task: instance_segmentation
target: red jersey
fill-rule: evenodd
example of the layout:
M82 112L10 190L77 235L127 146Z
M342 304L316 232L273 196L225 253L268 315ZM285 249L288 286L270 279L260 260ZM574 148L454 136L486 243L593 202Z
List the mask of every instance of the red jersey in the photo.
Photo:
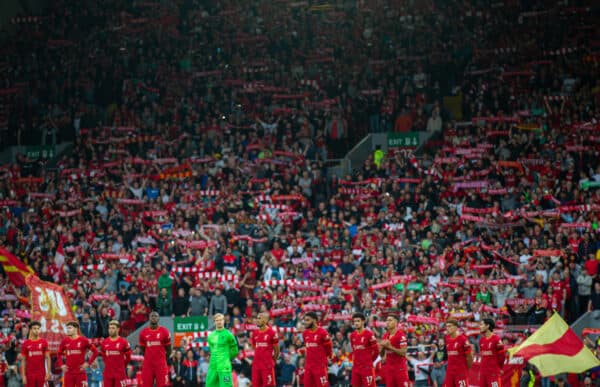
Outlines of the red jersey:
M101 355L103 358L105 365L104 374L114 376L121 378L125 378L126 366L129 362L131 357L131 349L128 341L122 337L117 337L116 339L106 338L101 342Z
M6 361L4 360L0 360L0 387L4 387L5 385L5 381L4 383L5 377L5 375L8 369L8 365Z
M21 353L25 360L26 371L26 375L46 375L46 365L45 360L48 353L48 344L46 340L40 338L36 340L26 339L23 343L21 349Z
M299 382L299 385L304 385L304 378L305 368L303 367L299 367L294 372Z
M306 363L305 368L312 370L321 370L327 367L327 360L332 354L332 350L333 346L332 341L327 331L321 327L317 327L315 330L305 329L302 333L303 339L306 349Z
M258 330L253 331L251 337L251 343L254 349L254 359L252 365L253 368L258 369L273 369L275 364L273 357L275 347L279 345L279 340L276 332L271 327L267 327L264 331Z
M379 350L377 342L372 332L365 328L362 333L354 330L350 335L350 341L352 349L353 363L353 367L364 369L373 369L373 363L378 356Z
M564 298L565 294L566 285L565 281L561 280L554 280L550 281L549 286L552 287L554 292L559 298L561 300Z
M484 336L480 337L481 370L490 373L499 373L503 366L505 358L504 346L499 336L493 333L489 338Z
M73 339L69 337L65 337L60 343L58 351L58 362L60 367L63 363L62 360L63 355L66 359L65 364L66 364L68 373L85 373L86 371L81 369L82 365L86 362L86 357L88 350L92 352L92 354L88 362L88 365L92 363L98 355L98 352L95 346L93 346L87 338L83 336L79 336Z
M166 366L166 347L171 346L171 339L170 332L165 328L160 326L156 329L152 329L149 327L144 328L140 333L139 338L139 344L144 350L144 362L148 362L151 364L157 364Z
M281 263L283 261L283 257L285 253L285 252L283 249L279 248L277 249L273 249L270 251L272 256L279 262Z
M471 354L471 346L469 345L467 337L462 334L460 334L453 338L448 335L446 337L446 345L448 358L447 369L452 370L458 372L467 372L468 368L466 358L467 360L467 354Z
M384 366L387 368L392 367L400 371L404 371L408 369L407 364L407 360L405 356L401 356L393 352L386 350L386 354ZM407 347L407 338L405 333L400 329L398 329L392 337L389 332L386 332L383 337L383 340L389 340L393 348L402 348Z

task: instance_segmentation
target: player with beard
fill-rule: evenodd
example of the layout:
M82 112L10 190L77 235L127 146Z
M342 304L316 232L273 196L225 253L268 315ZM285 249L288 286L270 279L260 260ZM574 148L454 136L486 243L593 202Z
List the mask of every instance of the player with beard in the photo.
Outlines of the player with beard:
M366 319L363 313L353 313L353 320L354 330L350 335L350 341L352 349L353 364L351 378L351 387L375 387L375 372L373 364L377 357L379 352L379 347L372 331L365 328Z
M306 357L306 361L304 379L304 387L329 387L328 372L328 359L333 357L333 345L329 334L324 328L317 326L318 317L315 312L307 312L302 320L305 328L302 335L305 347Z
M159 319L159 315L156 311L152 311L149 317L149 326L145 328L140 332L139 339L139 344L144 354L144 358L141 375L143 386L153 386L156 380L156 387L162 387L170 385L170 378L167 364L167 360L171 355L172 345L170 332L165 328L158 325Z
M279 340L277 334L272 328L268 326L269 316L267 313L263 312L257 315L256 322L258 329L252 332L251 341L253 347L255 351L254 358L252 365L252 387L273 387L276 385L275 378L275 362L279 355Z
M501 373L504 363L506 355L503 344L499 336L493 333L495 326L494 320L489 318L485 318L480 323L481 336L479 345L481 358L480 377L480 387L501 387Z
M126 374L126 367L131 358L131 349L128 341L124 338L119 336L120 325L118 321L113 320L108 323L108 329L109 337L104 339L101 344L101 348L100 352L105 364L103 375L103 384L107 387L122 387L127 379Z
M386 331L380 344L380 353L384 360L382 371L383 377L386 387L405 387L409 385L408 367L406 355L407 351L407 337L404 331L398 327L399 318L395 315L389 315L386 320Z

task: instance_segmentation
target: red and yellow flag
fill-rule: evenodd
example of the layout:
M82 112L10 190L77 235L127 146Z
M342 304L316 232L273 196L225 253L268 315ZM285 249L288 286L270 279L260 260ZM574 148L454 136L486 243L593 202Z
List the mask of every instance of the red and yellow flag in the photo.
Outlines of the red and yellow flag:
M596 357L583 343L574 332L560 316L556 312L550 319L521 344L508 350L511 357L515 356L522 357L527 361L536 366L542 376L549 376L561 373L581 373L595 367L600 365L600 361Z
M16 286L22 287L26 284L25 280L27 276L35 273L28 265L24 264L21 260L11 253L4 249L0 247L0 263L2 266L4 271L7 275L9 280Z

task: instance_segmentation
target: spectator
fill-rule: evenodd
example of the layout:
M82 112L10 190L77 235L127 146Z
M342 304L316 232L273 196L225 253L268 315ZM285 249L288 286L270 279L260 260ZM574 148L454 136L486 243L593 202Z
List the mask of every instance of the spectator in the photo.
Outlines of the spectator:
M182 373L185 387L194 387L198 386L198 379L197 375L198 371L198 362L194 358L194 353L191 349L186 352L185 360L183 360L183 369Z
M206 359L206 355L204 351L202 349L199 354L199 359L198 361L199 363L197 371L198 383L198 385L202 385L205 383L208 370L208 360Z
M162 289L166 289L168 298L171 299L173 298L172 293L173 278L171 278L166 268L167 267L163 267L160 275L158 279L158 288L160 292Z
M108 325L110 321L115 315L111 316L107 307L100 307L100 311L97 316L97 333L98 337L102 337L103 338L108 337Z
M246 375L244 371L242 371L238 376L238 387L248 387L251 385L251 381L250 380Z
M9 366L7 370L5 375L6 383L6 387L21 387L22 385L22 379L20 374L17 370L16 364L12 366Z
M208 310L209 304L207 299L204 295L202 291L199 287L195 287L190 290L191 293L189 301L190 301L190 316L208 316Z
M296 367L291 363L290 356L286 354L283 357L283 361L278 362L277 376L277 380L280 385L291 385L295 375Z
M98 359L96 359L90 366L87 371L88 383L90 387L101 387L103 380L103 371L99 364Z
M278 261L274 259L270 261L270 266L266 266L264 270L264 281L278 280L282 280L285 279L286 274L284 268L280 267Z
M208 314L210 317L217 313L220 313L227 316L227 311L228 305L227 298L222 294L223 288L221 284L220 286L216 288L213 296L211 297L209 305Z
M429 118L428 117L426 130L429 132L441 132L442 126L443 124L442 119L440 116L439 107L435 106L432 110L431 116Z
M585 266L577 278L579 301L580 309L579 314L583 313L587 310L590 298L593 280L592 276L589 275Z
M595 282L593 286L593 290L591 292L590 299L588 303L588 311L596 311L600 310L600 282Z
M174 387L185 387L185 380L184 375L185 369L183 356L181 351L175 350L173 358L171 367L172 371L170 372L172 383Z
M147 305L143 303L141 298L136 298L136 302L131 311L131 318L136 328L138 328L144 324L148 319L148 315L150 314L150 310Z
M440 318L459 313L467 325L486 316L507 322L543 323L552 309L561 310L570 322L577 318L579 267L585 267L596 283L598 246L597 218L599 161L594 136L599 118L597 64L589 50L594 39L595 12L560 4L532 22L530 11L544 11L545 4L515 4L490 11L479 4L441 5L418 1L406 8L385 1L323 14L266 2L239 9L234 3L170 2L82 2L77 8L59 0L45 10L39 23L15 23L6 35L1 66L7 74L0 89L0 146L73 140L72 149L53 161L19 155L15 163L0 166L0 243L14 252L42 278L65 285L79 319L86 310L103 336L102 321L113 313L133 326L140 310L156 308L163 289L171 303L173 294L199 287L208 299L219 285L225 285L227 319L232 325L245 324L257 310L298 310L308 297L321 296L311 307L329 309L331 317L365 309L373 318L397 309L404 325L409 315ZM380 163L370 154L361 166L354 152L348 176L343 177L327 158L342 157L369 132L392 130L402 131L439 130L441 135L419 145L418 150L389 148ZM2 330L22 338L27 332L16 327L29 291L14 286L0 276ZM342 320L325 322L338 346L337 377L344 381L345 337L351 327ZM441 332L418 326L416 345L433 344ZM481 282L491 285L493 307L475 302ZM300 368L290 348L300 344L292 333L282 333L291 364ZM408 290L373 287L409 275ZM480 11L486 18L486 33L477 35L471 24ZM296 325L296 313L278 317L273 323L287 329ZM18 351L18 340L5 352L12 365ZM120 309L102 299L116 290ZM504 317L503 304L514 312L512 321ZM298 285L276 289L286 279ZM323 37L334 36L329 49Z
M185 288L179 288L178 293L173 303L173 315L179 317L186 317L189 313L190 304L189 297L185 293Z
M483 304L487 305L491 304L492 295L491 293L485 284L481 284L479 290L476 295L476 300L482 303Z
M415 387L427 387L430 374L431 374L430 367L431 361L435 355L435 351L432 351L429 357L426 357L425 353L420 349L417 354L417 358L410 356L406 356L409 363L413 369L414 373Z
M441 387L445 378L446 368L447 354L445 346L445 342L443 338L440 338L437 343L434 353L432 361L433 363L430 376L432 383L433 387Z
M80 330L83 336L84 336L90 339L98 337L97 336L97 327L96 322L90 319L90 317L89 312L84 312L80 324Z
M496 308L501 308L505 306L506 300L510 298L514 298L515 294L514 290L511 285L500 284L496 286L492 286L493 293L494 299L494 304Z

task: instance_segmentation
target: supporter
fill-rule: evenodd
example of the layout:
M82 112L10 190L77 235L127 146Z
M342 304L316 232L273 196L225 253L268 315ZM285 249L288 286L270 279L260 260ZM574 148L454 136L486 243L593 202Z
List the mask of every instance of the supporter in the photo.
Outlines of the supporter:
M543 322L551 309L560 311L572 322L594 302L598 266L596 129L599 116L597 56L588 52L594 13L560 6L542 18L521 12L543 11L543 4L507 5L478 13L477 7L468 3L405 6L372 4L330 11L300 9L265 2L177 3L83 2L76 10L59 0L38 24L18 24L2 49L7 76L2 86L0 120L2 145L74 140L74 147L57 164L20 157L17 164L2 166L0 240L46 280L64 283L80 316L87 312L102 337L110 313L134 326L146 320L150 308L171 315L175 296L197 316L225 312L228 320L244 323L259 310L316 307L329 316L363 311L372 317L398 307L402 324L409 315L429 315L441 320L455 313L465 317L464 325L485 317L526 324ZM372 158L344 179L327 174L324 159L341 157L369 132L436 131L442 136L422 145L424 156L389 148L381 160ZM5 293L18 298L1 301L2 315L12 319L27 308L18 299L28 294L3 282ZM398 274L412 277L402 289L372 287L391 281ZM320 287L320 293L294 289L277 281L294 280ZM276 324L294 327L296 314L277 316ZM420 340L433 343L439 333L433 329ZM115 292L117 303L95 297ZM1 327L9 334L17 329L9 320ZM298 301L318 294L320 301ZM492 288L477 294L483 282ZM295 339L286 333L286 348ZM57 257L62 244L65 263ZM585 266L589 277L576 271ZM558 24L565 33L553 33Z

